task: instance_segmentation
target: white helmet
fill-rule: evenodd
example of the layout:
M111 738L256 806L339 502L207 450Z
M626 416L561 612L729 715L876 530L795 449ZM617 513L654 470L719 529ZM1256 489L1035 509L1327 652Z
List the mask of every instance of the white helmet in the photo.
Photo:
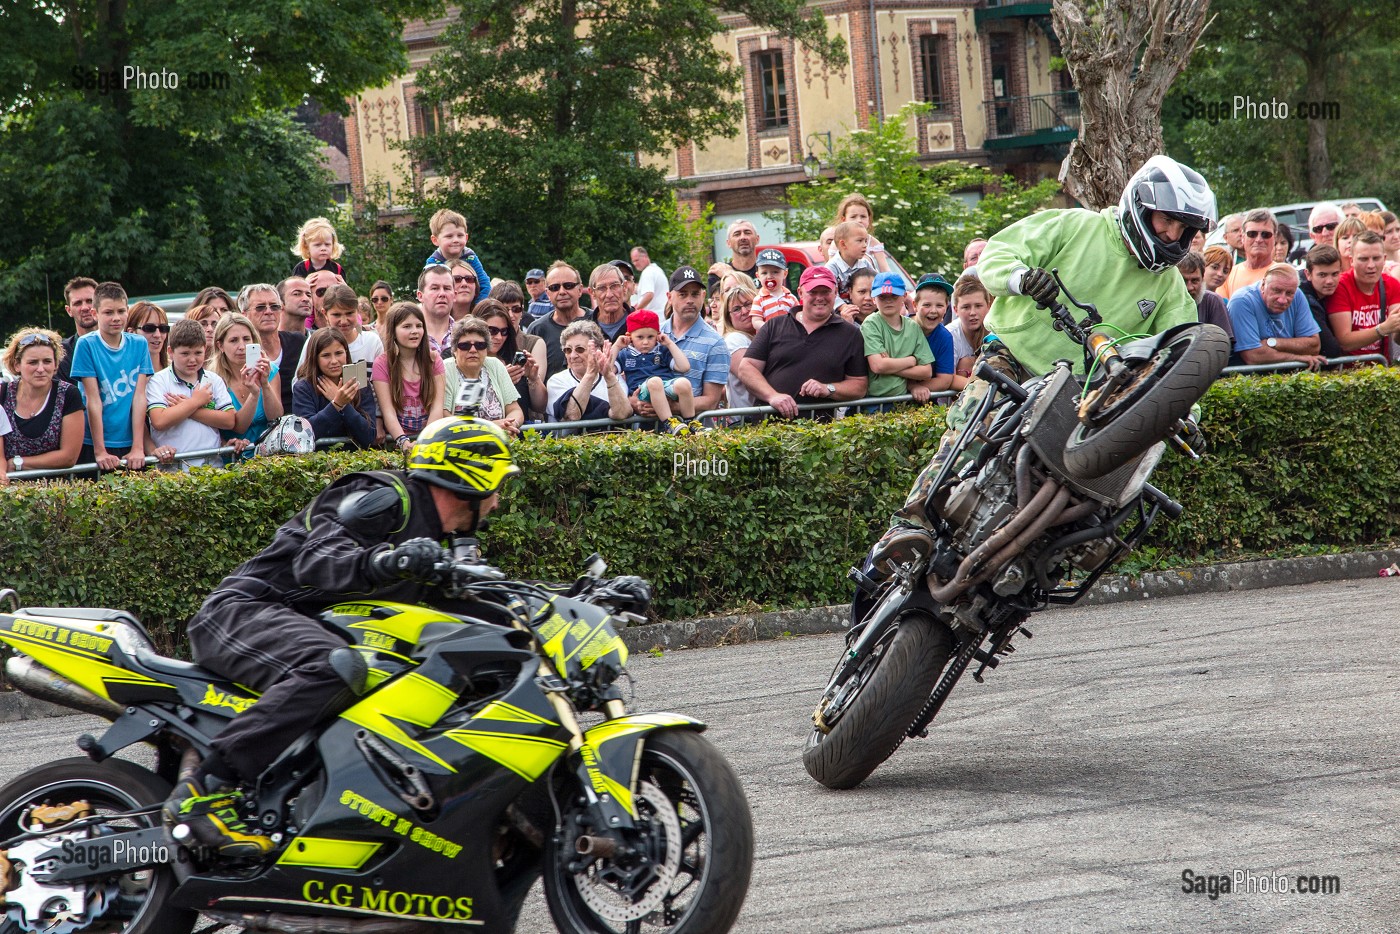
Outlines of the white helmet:
M1163 155L1154 155L1130 179L1121 196L1118 215L1119 227L1130 250L1141 265L1153 273L1160 273L1175 266L1185 255L1196 232L1213 230L1216 222L1216 202L1210 187L1199 173ZM1163 241L1155 233L1149 219L1151 211L1159 211L1186 224L1186 230L1178 241Z

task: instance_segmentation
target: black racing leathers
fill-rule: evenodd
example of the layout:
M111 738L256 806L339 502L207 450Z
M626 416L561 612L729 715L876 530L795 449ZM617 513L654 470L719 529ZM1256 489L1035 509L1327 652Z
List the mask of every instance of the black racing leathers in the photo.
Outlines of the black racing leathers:
M301 735L351 703L351 693L331 669L328 655L346 642L313 618L324 608L349 596L419 603L430 585L416 581L395 580L380 586L371 586L364 571L375 547L424 537L441 541L444 533L429 487L402 472L350 474L326 489L305 509L282 525L266 549L237 568L212 592L189 623L188 633L198 663L237 683L263 692L259 701L232 721L213 741L214 748L239 779L252 780ZM400 490L400 508L368 527L346 528L336 513L345 498L386 486Z

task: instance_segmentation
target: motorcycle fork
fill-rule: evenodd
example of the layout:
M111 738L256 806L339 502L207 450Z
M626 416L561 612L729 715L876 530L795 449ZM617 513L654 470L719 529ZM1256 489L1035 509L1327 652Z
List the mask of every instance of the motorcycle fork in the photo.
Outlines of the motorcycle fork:
M573 707L560 691L546 689L545 693L559 721L570 733L569 755L577 757L574 772L596 830L630 828L634 826L633 816L605 787L603 774L599 768L593 748L587 744ZM621 700L609 700L604 707L609 720L625 715L625 706Z

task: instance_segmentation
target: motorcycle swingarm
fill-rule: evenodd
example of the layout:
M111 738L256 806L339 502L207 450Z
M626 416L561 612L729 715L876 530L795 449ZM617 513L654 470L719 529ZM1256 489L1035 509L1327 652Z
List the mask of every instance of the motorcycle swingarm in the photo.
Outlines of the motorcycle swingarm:
M178 859L185 862L192 858L183 848L171 845L164 827L159 825L116 834L105 834L79 839L65 839L53 848L42 853L28 870L28 874L37 882L44 885L57 885L100 879L166 864Z
M632 828L637 814L634 800L643 742L649 733L665 729L687 729L699 732L706 729L706 723L672 712L627 716L603 722L585 731L583 744L573 759L577 777L585 792L598 829Z

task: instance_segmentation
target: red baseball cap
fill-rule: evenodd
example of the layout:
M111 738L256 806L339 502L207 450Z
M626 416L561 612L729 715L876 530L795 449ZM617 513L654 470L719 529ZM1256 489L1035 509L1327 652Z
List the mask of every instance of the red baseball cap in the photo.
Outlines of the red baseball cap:
M628 333L641 329L651 329L659 331L660 325L659 317L655 312L647 310L639 310L628 314L626 321L626 329Z
M799 282L799 287L804 290L824 286L834 291L838 289L837 281L832 271L825 266L810 266L802 272Z

